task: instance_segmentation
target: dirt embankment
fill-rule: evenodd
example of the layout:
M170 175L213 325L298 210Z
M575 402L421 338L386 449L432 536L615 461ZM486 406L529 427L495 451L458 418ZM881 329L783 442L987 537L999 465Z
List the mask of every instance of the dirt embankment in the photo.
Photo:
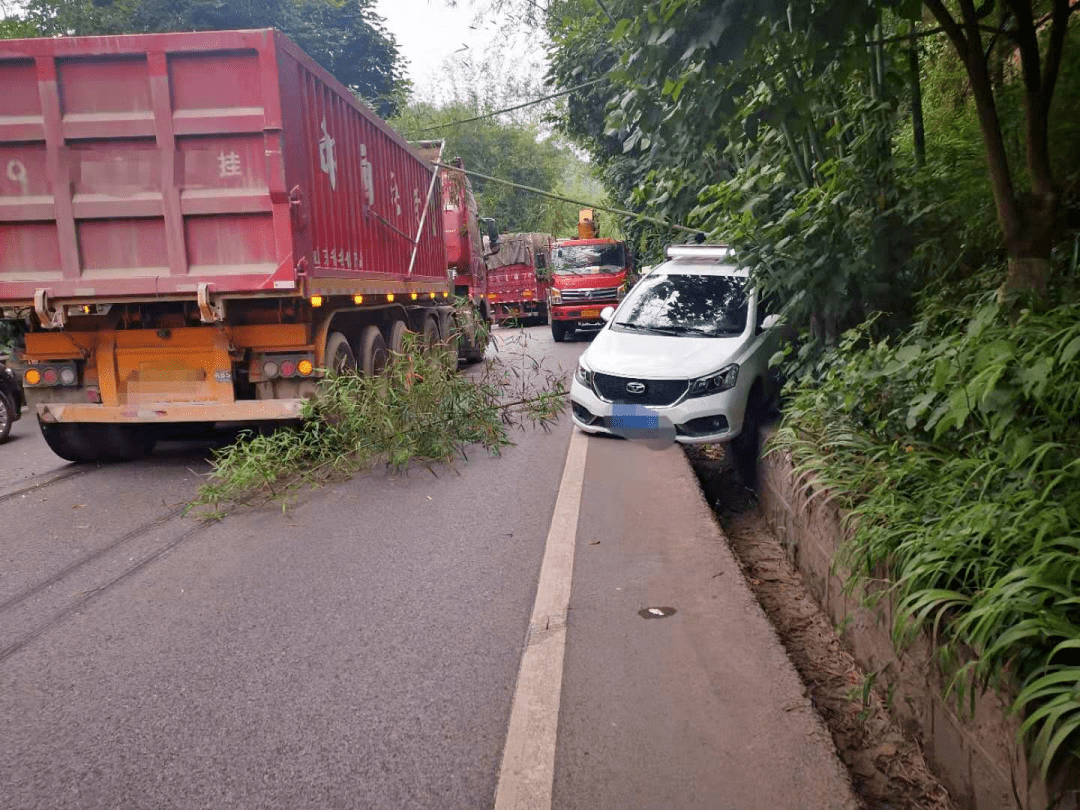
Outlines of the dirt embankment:
M798 571L789 563L783 548L760 515L754 495L742 482L721 446L690 447L687 452L708 501L713 508L750 585L805 683L811 701L829 728L841 758L849 770L856 793L871 810L955 810L948 793L927 767L918 743L905 737L887 711L889 695L876 688L872 676L862 671L843 646L834 627L811 596Z

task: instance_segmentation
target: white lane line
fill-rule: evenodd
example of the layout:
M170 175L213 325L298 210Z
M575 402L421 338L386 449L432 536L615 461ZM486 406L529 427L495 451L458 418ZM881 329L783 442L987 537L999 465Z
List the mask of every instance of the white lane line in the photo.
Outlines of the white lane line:
M551 810L556 744L566 633L566 615L569 601L587 446L587 436L574 428L548 536L525 649L520 666L495 800L495 810Z

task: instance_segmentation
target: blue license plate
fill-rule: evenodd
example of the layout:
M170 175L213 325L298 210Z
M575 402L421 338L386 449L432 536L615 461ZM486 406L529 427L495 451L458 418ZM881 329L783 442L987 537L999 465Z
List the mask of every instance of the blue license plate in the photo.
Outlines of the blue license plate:
M615 434L631 440L639 441L654 449L663 449L675 441L676 435L674 426L668 417L645 406L633 404L613 404L608 428Z

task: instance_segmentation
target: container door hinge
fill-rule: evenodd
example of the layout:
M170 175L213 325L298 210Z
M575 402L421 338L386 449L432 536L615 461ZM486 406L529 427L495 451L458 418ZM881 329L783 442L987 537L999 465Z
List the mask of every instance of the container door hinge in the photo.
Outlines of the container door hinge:
M225 316L225 306L223 300L215 301L211 298L210 282L203 282L198 284L197 293L197 300L200 312L201 321L204 323L214 323L223 321Z
M56 309L50 308L48 289L37 289L34 295L34 308L41 326L46 329L60 329L66 325L66 317L63 306Z

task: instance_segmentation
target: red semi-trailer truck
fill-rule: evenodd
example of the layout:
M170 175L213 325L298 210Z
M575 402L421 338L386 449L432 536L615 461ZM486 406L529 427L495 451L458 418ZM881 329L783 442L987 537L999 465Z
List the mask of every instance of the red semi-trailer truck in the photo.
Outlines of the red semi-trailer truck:
M442 191L442 225L448 260L456 296L470 300L478 316L484 320L489 320L488 290L489 286L484 245L484 235L488 237L490 244L489 250L497 252L498 242L493 219L479 220L477 205L470 181L466 173L449 167L463 168L461 158L452 158L450 164L443 164L443 141L420 141L413 144L426 159L438 165Z
M524 321L533 319L545 324L549 317L547 300L551 274L552 235L537 233L502 234L498 240L499 250L487 258L489 291L488 295L495 321L501 323L513 319Z
M270 30L0 41L0 310L28 324L20 368L26 394L51 448L65 459L84 461L135 457L147 451L165 424L295 420L325 368L379 372L408 329L419 332L429 346L450 334L456 317L450 299L455 290L443 232L444 198L436 168L287 38ZM472 360L484 347L467 339L459 349ZM475 203L461 195L464 216L475 227Z
M628 290L630 260L624 242L610 239L597 238L593 210L585 209L579 213L579 239L559 239L554 243L552 253L552 280L548 295L548 307L553 340L560 342L577 328L602 326L601 311L608 306L616 306Z

